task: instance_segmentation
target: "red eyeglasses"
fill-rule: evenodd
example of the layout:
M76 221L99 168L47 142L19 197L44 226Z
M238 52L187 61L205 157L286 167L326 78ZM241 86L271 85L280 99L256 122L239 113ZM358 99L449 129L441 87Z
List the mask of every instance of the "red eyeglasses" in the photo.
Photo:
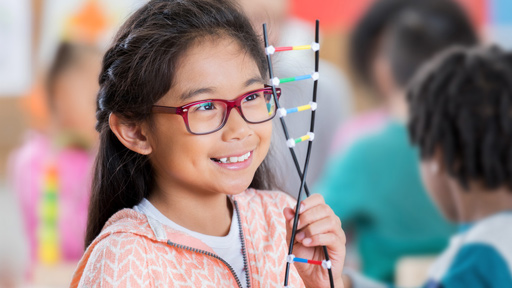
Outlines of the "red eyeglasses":
M247 123L256 124L265 122L271 120L276 115L276 100L273 95L271 87L251 91L240 96L233 100L214 99L197 101L178 107L171 107L167 106L153 105L152 112L157 113L178 114L183 117L187 130L192 134L201 135L212 133L221 129L226 123L232 109L236 108L241 116ZM275 88L278 99L281 94L281 88Z

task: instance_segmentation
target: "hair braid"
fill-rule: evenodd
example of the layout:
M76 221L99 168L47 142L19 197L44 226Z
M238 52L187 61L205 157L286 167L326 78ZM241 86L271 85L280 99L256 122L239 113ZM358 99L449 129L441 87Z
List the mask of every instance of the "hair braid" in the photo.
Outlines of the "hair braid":
M473 181L479 181L488 188L493 189L505 185L512 187L512 64L511 57L496 47L467 49L455 48L443 53L425 67L414 80L408 94L410 117L409 129L412 142L419 146L422 158L427 159L433 156L436 151L440 151L448 173L456 179L465 189Z

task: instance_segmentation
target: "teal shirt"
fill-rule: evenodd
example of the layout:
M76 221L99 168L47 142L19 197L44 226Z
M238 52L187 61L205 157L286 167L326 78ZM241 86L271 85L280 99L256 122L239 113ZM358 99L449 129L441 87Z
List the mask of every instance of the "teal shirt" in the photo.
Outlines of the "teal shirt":
M326 168L323 176L314 187L313 191L323 195L327 203L342 220L344 229L355 232L354 240L360 254L363 273L368 276L381 281L392 282L396 261L404 256L427 254L437 254L447 245L449 236L455 231L454 226L445 221L423 188L419 173L419 160L417 151L410 144L406 127L398 122L390 122L382 131L357 141L343 154L332 159Z
M471 225L465 225L465 228L451 239L450 244L438 258L429 271L428 280L424 287L427 288L475 288L484 287L493 288L512 287L512 213L508 210L507 212L497 213L479 221Z

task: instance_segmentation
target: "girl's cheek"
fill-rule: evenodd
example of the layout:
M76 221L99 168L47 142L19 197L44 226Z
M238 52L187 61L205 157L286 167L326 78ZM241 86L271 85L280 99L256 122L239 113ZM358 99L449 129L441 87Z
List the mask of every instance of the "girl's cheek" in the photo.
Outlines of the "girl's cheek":
M268 152L268 148L269 149L272 136L272 121L267 121L269 122L262 123L264 124L262 136L263 139L259 139L261 140L261 144L265 146L265 156Z

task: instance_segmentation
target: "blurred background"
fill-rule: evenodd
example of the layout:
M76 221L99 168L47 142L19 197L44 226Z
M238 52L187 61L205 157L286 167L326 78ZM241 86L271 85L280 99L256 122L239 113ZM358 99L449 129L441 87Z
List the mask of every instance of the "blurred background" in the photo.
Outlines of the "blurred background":
M127 16L146 1L138 0L0 0L0 277L0 287L66 287L83 250L83 243L91 169L97 137L94 127L95 98L98 87L97 80L101 65L101 58L116 30ZM360 78L352 58L353 33L370 7L380 0L316 0L240 1L257 26L263 18L250 14L263 8L265 16L272 17L271 9L281 9L276 18L289 20L296 32L284 29L279 33L280 40L285 46L309 44L292 42L312 28L315 18L321 22L321 55L328 73L327 78L334 83L343 83L332 96L338 130L326 130L324 158L313 173L322 178L322 169L334 156L345 152L354 140L359 137L359 128L371 130L386 117L374 111L386 110L385 99L373 96L378 88ZM498 43L505 48L512 48L512 0L455 0L467 14L480 40L485 43ZM402 257L394 265L393 277L384 276L380 279L411 286L422 282L425 270L435 253L419 253L422 257ZM349 261L354 269L361 269L364 265L355 247ZM381 31L367 36L376 38L368 43L378 47ZM369 57L378 49L371 46Z

